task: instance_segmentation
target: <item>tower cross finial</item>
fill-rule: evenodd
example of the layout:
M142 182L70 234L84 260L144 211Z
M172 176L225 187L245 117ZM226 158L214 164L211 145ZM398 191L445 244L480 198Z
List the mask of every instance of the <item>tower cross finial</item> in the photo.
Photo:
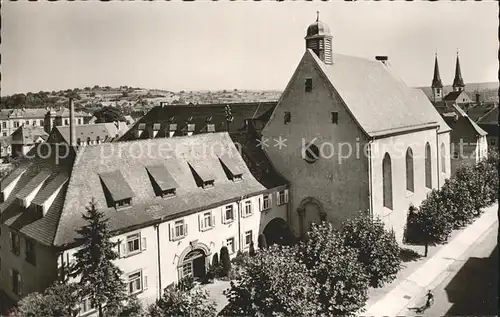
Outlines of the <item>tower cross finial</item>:
M316 22L320 21L319 20L319 13L320 13L318 9L317 11L317 18Z

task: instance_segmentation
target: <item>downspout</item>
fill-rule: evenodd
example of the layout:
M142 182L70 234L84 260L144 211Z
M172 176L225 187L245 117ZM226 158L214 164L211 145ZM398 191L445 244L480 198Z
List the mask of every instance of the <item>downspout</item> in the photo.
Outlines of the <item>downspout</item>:
M372 184L372 145L374 140L373 136L372 138L368 143L369 158L368 156L369 164L369 172L368 170L369 176L369 209L370 215L373 219L373 203Z
M437 188L438 190L441 186L440 185L440 175L442 168L443 167L439 165L441 155L442 155L439 151L439 140L438 136L439 126L437 126L436 131L436 144L437 152L436 150L437 162Z
M161 277L161 264L160 247L160 243L159 226L157 223L154 227L157 233L157 252L158 270L158 282L159 288L158 299L160 299L162 295L162 291L161 282L162 278Z

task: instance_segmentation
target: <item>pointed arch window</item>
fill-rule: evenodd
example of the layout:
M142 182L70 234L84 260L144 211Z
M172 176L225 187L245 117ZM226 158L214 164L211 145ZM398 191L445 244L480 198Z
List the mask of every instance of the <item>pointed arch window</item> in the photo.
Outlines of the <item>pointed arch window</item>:
M428 188L432 188L432 174L431 155L431 148L429 144L430 143L426 143L425 150L425 186Z
M414 171L413 156L412 149L408 148L406 152L406 189L409 191L414 192Z
M391 159L388 153L386 153L383 159L382 165L383 173L383 206L392 210L393 208L392 185L392 168Z
M446 158L445 154L446 149L444 143L442 143L441 146L440 150L441 166L441 171L442 173L446 173Z

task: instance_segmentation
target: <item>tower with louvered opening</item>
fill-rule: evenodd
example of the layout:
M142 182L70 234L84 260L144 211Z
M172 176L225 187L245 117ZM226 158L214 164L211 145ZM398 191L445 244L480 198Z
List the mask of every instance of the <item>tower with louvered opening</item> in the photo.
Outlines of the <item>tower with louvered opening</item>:
M332 64L332 38L329 27L324 23L319 20L319 12L317 12L317 18L316 22L310 25L307 30L307 34L305 38L306 42L306 48L314 51L317 56L326 64Z

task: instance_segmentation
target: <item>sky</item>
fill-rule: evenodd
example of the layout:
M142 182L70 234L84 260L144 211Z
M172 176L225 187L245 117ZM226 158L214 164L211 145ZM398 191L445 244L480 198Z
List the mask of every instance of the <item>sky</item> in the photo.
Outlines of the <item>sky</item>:
M122 86L163 89L172 91L237 89L264 90L284 90L305 50L305 33L308 25L316 21L316 12L320 11L320 20L329 25L333 36L333 52L372 59L377 55L387 55L392 66L403 80L410 86L430 86L433 74L434 56L437 50L443 83L448 86L453 80L457 49L460 54L462 74L466 83L498 82L498 3L494 1L484 2L364 2L299 2L207 1L185 2L98 2L94 1L62 2L17 2L2 3L1 82L1 95L78 88L95 85Z

